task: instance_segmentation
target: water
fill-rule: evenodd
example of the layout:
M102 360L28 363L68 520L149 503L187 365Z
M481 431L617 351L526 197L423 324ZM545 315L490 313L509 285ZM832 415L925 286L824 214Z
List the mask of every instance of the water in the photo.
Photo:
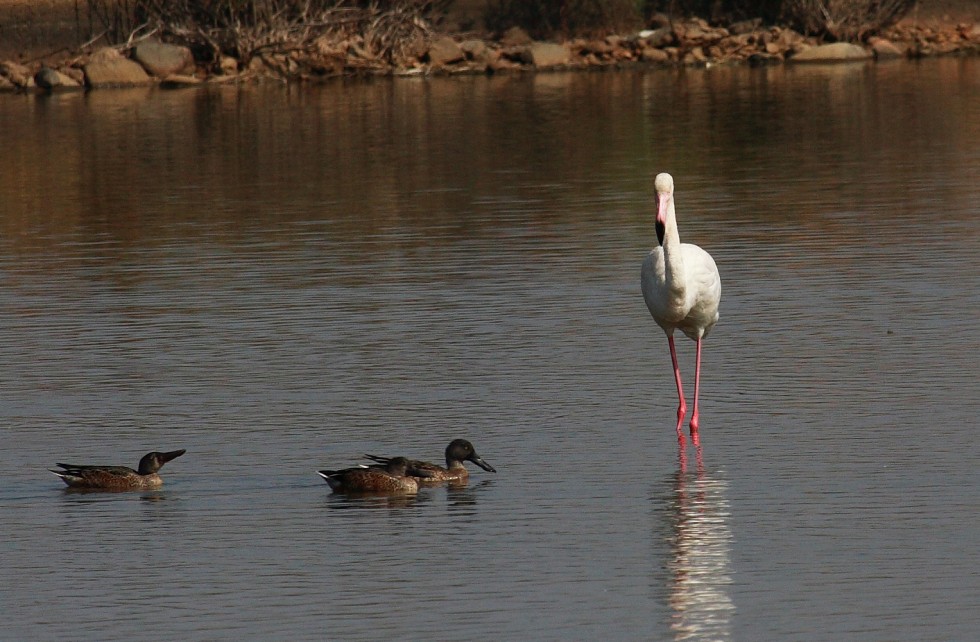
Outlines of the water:
M461 639L870 640L967 639L975 635L980 589L976 419L980 414L980 251L980 68L974 59L862 66L592 73L175 91L111 91L46 97L0 96L0 466L2 639L167 639ZM680 235L713 253L723 277L722 318L705 344L701 418L704 455L681 466L673 433L676 402L665 337L649 317L639 292L639 266L654 238L651 176L664 169L675 174ZM468 437L499 474L474 469L467 489L427 489L415 497L354 499L332 495L314 470L356 463L363 451L437 459L453 437ZM156 493L68 494L47 470L57 461L135 465L145 451L188 449L162 471L166 486ZM691 381L694 344L680 339L681 368Z

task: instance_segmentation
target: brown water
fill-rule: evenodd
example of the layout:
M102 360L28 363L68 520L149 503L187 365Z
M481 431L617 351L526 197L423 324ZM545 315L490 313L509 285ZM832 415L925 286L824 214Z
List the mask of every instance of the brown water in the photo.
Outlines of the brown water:
M0 594L2 639L415 639L882 640L969 639L975 635L980 597L978 418L980 411L980 61L953 59L863 66L591 73L336 84L0 97ZM673 430L676 403L665 337L649 317L639 291L639 265L654 239L651 176L664 169L675 175L681 236L711 251L724 277L722 318L705 344L702 408L703 467L680 468ZM332 495L314 470L356 463L363 451L439 459L446 442L467 436L499 474L474 469L467 489L427 489L414 498L355 500ZM58 462L134 464L147 450L188 449L164 469L165 489L149 493L71 494L46 469ZM694 344L680 340L682 367L690 378Z

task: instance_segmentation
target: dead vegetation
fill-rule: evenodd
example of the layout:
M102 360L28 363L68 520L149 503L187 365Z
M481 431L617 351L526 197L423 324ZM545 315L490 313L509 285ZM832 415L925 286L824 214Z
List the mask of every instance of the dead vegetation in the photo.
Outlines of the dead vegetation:
M861 41L896 23L900 19L914 6L916 0L786 0L783 9L784 17L802 33L823 35L837 41Z
M345 43L356 42L364 56L395 64L415 53L431 32L429 17L441 10L451 0L377 0L367 1L345 0L87 0L89 16L103 23L107 40L115 43L129 39L137 32L154 32L192 48L199 60L217 60L223 55L231 56L245 63L261 53L284 53L316 47L322 48L339 47Z
M824 37L830 40L856 42L878 33L897 22L915 6L917 0L647 0L646 9L680 17L701 16L716 24L751 18L761 18L765 24L781 24L795 29L805 34Z
M360 60L395 66L418 57L432 36L434 24L454 0L86 0L91 33L96 33L96 23L102 23L102 36L112 44L132 42L135 36L153 35L190 47L199 61L218 64L223 55L232 57L245 67L256 56L305 50L339 56L353 50ZM512 26L520 26L537 38L595 37L641 29L656 14L666 14L670 21L700 16L714 25L725 25L744 18L760 18L767 24L781 23L805 34L840 41L859 41L881 32L908 12L916 0L487 0L484 13L485 27L499 33Z

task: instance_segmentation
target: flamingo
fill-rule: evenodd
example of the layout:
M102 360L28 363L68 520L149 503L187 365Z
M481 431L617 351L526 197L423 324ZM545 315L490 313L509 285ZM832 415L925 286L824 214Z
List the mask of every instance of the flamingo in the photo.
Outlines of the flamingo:
M695 446L700 448L698 403L700 384L702 342L719 318L719 305L721 297L721 280L715 261L706 251L696 245L680 242L675 213L673 177L667 173L659 173L655 179L658 206L655 226L659 245L651 250L643 263L641 271L641 284L643 296L653 318L667 335L679 402L676 428L679 444L683 449L685 442L682 426L687 411L673 335L676 328L696 342L696 362L693 410L690 423L690 435Z

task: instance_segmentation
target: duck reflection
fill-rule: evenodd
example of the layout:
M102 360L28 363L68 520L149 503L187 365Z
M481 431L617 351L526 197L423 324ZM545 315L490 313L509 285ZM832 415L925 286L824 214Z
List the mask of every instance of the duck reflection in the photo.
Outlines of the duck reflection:
M719 473L704 470L699 451L697 472L689 473L684 465L668 480L671 486L667 514L670 524L667 588L667 597L670 610L670 628L676 641L691 638L721 640L732 638L731 623L735 608L731 595L731 531L729 526L730 510L726 495L729 482Z
M421 499L415 494L406 494L375 492L361 492L359 493L332 494L327 497L327 506L331 509L391 509L412 507L427 500Z

